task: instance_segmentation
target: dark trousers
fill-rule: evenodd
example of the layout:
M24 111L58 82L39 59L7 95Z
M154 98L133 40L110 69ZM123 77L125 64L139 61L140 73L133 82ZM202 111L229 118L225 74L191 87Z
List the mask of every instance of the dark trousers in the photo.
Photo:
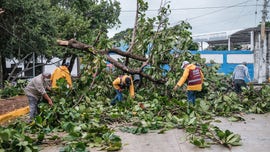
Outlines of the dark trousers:
M242 91L242 87L246 87L246 84L244 80L240 79L235 79L234 82L234 88L236 93L241 93Z

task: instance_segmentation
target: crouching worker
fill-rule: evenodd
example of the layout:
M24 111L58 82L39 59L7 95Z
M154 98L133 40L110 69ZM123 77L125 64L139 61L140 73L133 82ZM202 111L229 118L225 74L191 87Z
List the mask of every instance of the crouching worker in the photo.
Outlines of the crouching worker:
M30 121L34 121L33 120L38 113L38 104L41 97L45 98L52 107L53 103L51 99L46 92L46 88L50 88L49 87L48 83L46 83L46 79L49 80L51 76L51 74L49 73L43 73L33 78L30 82L24 89L25 95L28 97L30 110L29 117L30 115Z
M181 87L187 80L187 99L189 103L195 104L196 94L197 91L201 91L202 89L202 85L204 77L204 76L200 68L200 67L197 66L193 64L191 64L187 61L184 61L182 64L181 68L184 69L184 72L182 76L178 82L175 86L173 90L176 91L178 87Z
M240 93L242 92L242 87L247 87L247 85L245 81L245 78L247 78L250 83L251 81L248 69L247 64L248 63L244 62L241 64L236 66L233 72L232 77L233 83L235 90L235 92L239 94Z
M129 88L129 92L131 97L134 98L135 96L134 91L134 87L132 79L132 77L127 75L122 75L124 76L120 76L113 81L113 86L116 91L117 94L116 94L115 98L111 101L111 105L115 105L117 102L121 102L123 97L122 92L125 88Z

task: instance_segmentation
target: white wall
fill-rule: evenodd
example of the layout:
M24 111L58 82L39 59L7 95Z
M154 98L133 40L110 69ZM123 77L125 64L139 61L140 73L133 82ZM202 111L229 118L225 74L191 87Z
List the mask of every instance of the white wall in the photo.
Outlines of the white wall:
M254 63L254 55L252 54L228 54L227 57L227 63L240 63L245 62L250 63Z
M45 65L44 67L44 71L46 72L53 73L53 71L54 71L56 67L60 66L62 62L62 60L58 58L54 58L48 63L52 65ZM78 64L78 60L77 60L78 58L75 59L75 60L71 74L73 76L78 76L79 74ZM65 61L70 62L70 59L68 59Z
M210 63L210 60L212 60L216 63L223 63L223 55L221 54L201 54L201 58L205 58L206 59L206 63Z

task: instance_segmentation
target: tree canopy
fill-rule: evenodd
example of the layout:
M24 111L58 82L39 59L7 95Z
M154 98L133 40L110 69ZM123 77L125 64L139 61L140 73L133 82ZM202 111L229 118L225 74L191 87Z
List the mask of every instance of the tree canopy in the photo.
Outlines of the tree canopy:
M102 0L98 1L94 0L80 0L76 1L56 0L30 0L26 1L20 0L12 0L8 1L4 0L0 0L0 6L1 10L0 19L0 45L2 64L1 73L4 74L4 81L7 77L6 67L4 61L5 58L10 58L23 59L30 53L34 52L37 56L41 55L49 59L53 57L58 57L62 58L74 55L72 50L59 47L55 43L58 38L68 39L75 38L86 43L94 44L96 35L106 38L107 29L112 27L120 23L118 17L120 13L120 6L119 2L110 0ZM29 55L26 59L31 59Z

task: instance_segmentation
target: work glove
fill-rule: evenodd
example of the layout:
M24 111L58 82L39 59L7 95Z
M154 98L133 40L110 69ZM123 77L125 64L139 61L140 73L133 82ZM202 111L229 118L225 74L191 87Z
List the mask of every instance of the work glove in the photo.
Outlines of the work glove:
M176 85L173 89L175 92L177 90L178 86Z

